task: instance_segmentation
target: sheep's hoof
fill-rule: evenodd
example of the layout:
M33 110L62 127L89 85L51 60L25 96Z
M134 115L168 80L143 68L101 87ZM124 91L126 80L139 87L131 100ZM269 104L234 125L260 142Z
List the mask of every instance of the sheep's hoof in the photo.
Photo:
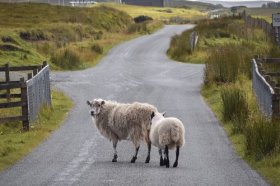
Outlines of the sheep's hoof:
M112 162L117 162L117 157L119 157L115 154L112 160Z
M137 158L138 157L133 156L132 160L131 158L131 163L135 163L135 162Z
M160 158L160 166L164 166L165 164L162 158Z
M145 161L145 163L149 163L150 161L150 157L147 157Z
M168 159L164 159L164 163L166 166L166 168L169 168L169 160Z
M166 163L166 168L169 168L169 162Z
M174 162L173 166L174 168L178 166L178 162Z

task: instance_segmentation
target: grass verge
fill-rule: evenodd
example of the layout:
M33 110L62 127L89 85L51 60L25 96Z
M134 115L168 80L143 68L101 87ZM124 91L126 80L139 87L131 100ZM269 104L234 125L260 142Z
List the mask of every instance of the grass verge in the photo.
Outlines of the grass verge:
M269 120L262 115L258 108L257 102L253 94L252 85L251 59L256 55L272 57L279 57L279 47L275 46L266 36L262 30L246 26L240 17L223 17L219 19L201 21L194 29L199 34L199 40L195 51L191 51L187 44L191 31L186 31L182 35L174 36L172 40L167 54L173 59L185 62L191 62L196 61L205 63L204 76L204 86L202 90L202 94L207 102L214 112L230 138L237 153L262 175L273 185L279 185L280 171L280 124L279 120ZM269 66L265 68L268 68L276 72L279 67Z
M45 139L49 136L49 134L60 126L73 104L71 100L62 93L57 91L52 91L52 108L43 108L41 111L37 122L31 124L29 132L22 132L22 123L18 122L0 125L0 171L1 171L15 163L17 161L21 159L29 153Z
M277 150L262 158L258 160L254 155L250 155L247 150L247 143L245 134L235 132L235 128L232 122L225 122L223 118L223 105L221 95L220 93L223 87L215 85L211 84L213 85L204 86L201 92L205 100L214 113L224 128L233 145L234 149L240 157L246 160L250 165L252 167L263 176L264 176L267 181L273 185L278 186L280 185L280 155ZM251 111L255 104L254 99L252 93L251 86L248 86L246 92L250 92L249 96ZM246 81L246 85L250 85L250 81Z

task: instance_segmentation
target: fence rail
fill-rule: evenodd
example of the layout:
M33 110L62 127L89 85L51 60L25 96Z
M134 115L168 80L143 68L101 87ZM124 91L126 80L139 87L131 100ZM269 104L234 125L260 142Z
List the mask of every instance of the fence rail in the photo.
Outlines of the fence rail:
M253 76L252 80L253 84L253 89L255 94L257 98L258 104L261 110L264 114L270 118L276 117L280 117L280 100L280 88L278 83L274 80L273 80L272 76L278 76L278 71L277 73L267 72L262 66L263 63L278 63L280 66L280 59L261 58L257 58L252 60L252 72Z
M17 107L21 107L21 115L17 116L12 116L8 117L0 118L0 124L13 121L22 121L24 131L25 130L29 130L29 123L35 120L42 105L51 105L51 99L49 73L49 67L45 61L42 65L26 66L14 67L10 67L7 63L4 67L0 67L0 72L5 72L5 81L0 83L0 89L2 92L0 95L0 100L6 99L6 102L1 101L0 105L0 109L4 109ZM24 78L20 78L20 81L10 81L12 74L10 73L15 71L27 71L27 79L25 82ZM20 89L20 93L11 93L11 89ZM17 98L17 101L11 100L11 98ZM4 89L7 93L2 93Z

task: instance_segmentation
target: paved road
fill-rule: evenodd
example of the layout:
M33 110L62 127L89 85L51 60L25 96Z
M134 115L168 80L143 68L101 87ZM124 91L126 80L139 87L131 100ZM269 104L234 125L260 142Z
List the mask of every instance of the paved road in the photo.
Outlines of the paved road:
M268 185L264 180L235 154L229 141L224 131L219 125L217 120L200 95L200 88L203 77L203 65L183 64L172 61L166 57L165 53L168 47L170 37L192 27L190 24L183 26L166 26L161 30L151 35L141 37L122 44L116 47L94 68L82 71L59 73L52 74L53 84L67 93L75 101L75 106L62 127L56 131L42 144L29 155L17 164L0 175L0 185L6 186L11 185L103 185L235 185ZM176 116L184 122L186 130L186 143L180 154L179 167L167 169L159 166L159 160L156 148L152 148L150 165L144 163L147 150L145 144L140 147L139 156L135 164L129 163L134 151L133 145L127 141L120 142L118 146L119 163L112 163L113 148L110 142L101 136L90 119L86 100L99 97L124 102L139 101L151 103L157 106L160 111L166 111L168 116ZM171 152L171 157L172 164L176 153Z

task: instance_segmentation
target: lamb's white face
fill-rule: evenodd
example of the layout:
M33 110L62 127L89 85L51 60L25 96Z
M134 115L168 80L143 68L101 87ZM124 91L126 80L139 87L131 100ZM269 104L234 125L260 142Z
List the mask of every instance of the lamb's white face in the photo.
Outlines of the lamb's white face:
M151 117L152 117L152 122L151 120L152 124L156 123L160 120L164 118L165 112L161 113L157 112L155 113L153 113Z
M92 101L87 101L87 103L90 107L91 108L90 111L91 116L95 117L96 116L100 113L101 110L103 105L105 104L105 101L102 99L95 99Z

